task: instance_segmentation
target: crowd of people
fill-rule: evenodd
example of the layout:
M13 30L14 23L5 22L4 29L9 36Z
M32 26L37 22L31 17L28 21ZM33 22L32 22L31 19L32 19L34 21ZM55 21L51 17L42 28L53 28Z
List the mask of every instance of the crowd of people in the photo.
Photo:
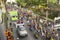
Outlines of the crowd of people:
M48 29L49 26L50 28L54 25L52 23L48 21L44 21L44 19L43 18L39 16L38 20L36 15L34 15L33 17L32 12L24 12L20 9L18 10L19 16L20 18L18 19L22 19L25 18L27 22L28 27L29 25L29 31L30 29L32 33L33 31L34 36L37 38L41 37L42 40L57 40L58 36L58 34L56 30L52 29L53 30ZM19 22L20 21L16 22L19 23ZM22 21L23 20L21 20L21 21Z
M53 25L54 24L48 21L47 22L42 20L45 20L40 17L39 16L39 20L37 22L37 17L35 16L33 17L28 15L24 15L22 16L26 16L28 25L29 26L29 30L33 31L34 35L35 36L39 38L40 36L42 40L57 40L58 38L58 32L52 28ZM48 29L49 27L53 29L52 30Z

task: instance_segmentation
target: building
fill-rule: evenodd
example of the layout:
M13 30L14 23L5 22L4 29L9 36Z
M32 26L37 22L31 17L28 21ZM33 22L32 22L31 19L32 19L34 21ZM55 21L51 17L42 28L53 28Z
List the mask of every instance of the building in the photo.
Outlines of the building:
M60 4L60 0L58 0L58 4Z
M7 0L6 3L11 2L11 3L14 2L16 3L16 0Z

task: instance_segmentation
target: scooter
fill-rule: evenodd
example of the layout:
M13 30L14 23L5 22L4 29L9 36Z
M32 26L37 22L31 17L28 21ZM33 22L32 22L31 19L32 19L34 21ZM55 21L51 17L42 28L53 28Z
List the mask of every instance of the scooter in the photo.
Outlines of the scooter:
M32 31L33 29L29 24L29 30Z
M34 36L37 40L39 37L39 36L36 30L34 30Z
M55 40L52 36L51 40Z

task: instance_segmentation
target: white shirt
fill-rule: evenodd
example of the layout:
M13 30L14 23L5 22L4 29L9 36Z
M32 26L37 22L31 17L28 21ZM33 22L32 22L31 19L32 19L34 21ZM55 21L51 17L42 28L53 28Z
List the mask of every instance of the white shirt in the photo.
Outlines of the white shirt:
M43 23L43 21L44 20L40 19L40 22Z
M46 36L45 35L42 31L42 36Z

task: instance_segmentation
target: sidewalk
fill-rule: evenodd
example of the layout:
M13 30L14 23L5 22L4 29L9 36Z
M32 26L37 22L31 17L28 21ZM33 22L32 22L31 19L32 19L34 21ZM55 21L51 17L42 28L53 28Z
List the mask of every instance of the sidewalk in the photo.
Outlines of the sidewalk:
M2 24L4 23L0 24L0 36L1 40L6 40L5 31L4 24Z

